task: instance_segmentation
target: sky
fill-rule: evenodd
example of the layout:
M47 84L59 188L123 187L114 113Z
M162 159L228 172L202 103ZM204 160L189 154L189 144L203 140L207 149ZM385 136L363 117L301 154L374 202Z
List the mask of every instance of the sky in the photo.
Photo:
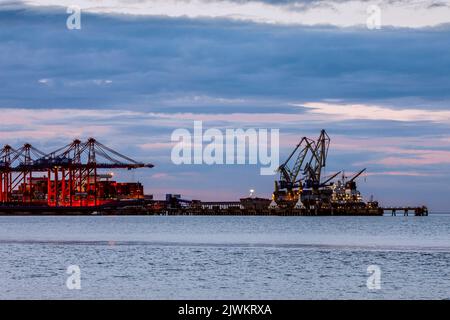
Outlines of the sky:
M227 0L127 0L0 0L0 144L21 145L27 141L43 151L54 150L76 138L85 139L92 136L103 143L137 160L155 164L154 168L128 172L117 172L118 180L143 182L147 193L163 198L165 193L180 193L187 199L218 200L234 200L248 195L251 188L257 196L270 197L276 176L261 176L259 165L174 165L171 160L171 132L182 127L192 131L194 120L202 120L204 128L264 128L280 130L280 161L284 160L303 136L317 137L321 129L326 129L331 138L326 174L344 170L349 174L368 168L357 184L366 200L372 195L384 205L428 205L433 211L446 211L450 206L450 1L438 0L409 1L399 0L358 1L336 0ZM81 9L81 29L68 29L66 23L71 5ZM374 4L380 9L380 29L368 28L367 22Z

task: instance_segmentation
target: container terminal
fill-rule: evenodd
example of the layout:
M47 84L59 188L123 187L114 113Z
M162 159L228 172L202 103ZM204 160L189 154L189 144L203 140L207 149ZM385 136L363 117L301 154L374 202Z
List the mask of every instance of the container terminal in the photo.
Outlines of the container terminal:
M261 198L251 195L236 201L215 201L187 200L176 194L167 194L164 200L156 200L150 195L145 195L143 185L138 182L117 182L112 172L104 173L105 170L132 170L153 168L154 164L138 162L112 149L92 138L84 142L77 139L65 146L49 153L42 152L28 143L17 149L6 144L0 151L0 215L263 215L286 216L343 216L347 215L360 216L381 216L385 213L422 216L428 215L428 210L426 206L410 207L383 207L373 200L365 202L357 188L356 180L367 170L365 168L349 178L341 171L323 177L331 138L323 129L317 140L303 137L286 160L278 169L279 178L275 181L272 199Z

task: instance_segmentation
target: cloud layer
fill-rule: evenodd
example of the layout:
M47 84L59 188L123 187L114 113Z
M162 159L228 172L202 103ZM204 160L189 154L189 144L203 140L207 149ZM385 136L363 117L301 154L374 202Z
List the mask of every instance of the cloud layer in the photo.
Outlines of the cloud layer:
M377 5L381 12L383 26L389 26L415 28L436 26L450 22L450 7L448 1L425 0L399 0L395 1L385 0L368 1L358 0L343 1L339 0L258 1L194 0L144 0L138 1L116 0L105 0L100 2L96 0L77 0L76 5L86 12L108 14L124 14L135 15L216 19L218 18L269 24L296 25L312 26L317 25L329 25L342 27L361 26L366 26L368 17L373 13L370 6ZM67 7L75 5L72 0L24 0L25 4L31 6L60 6Z
M274 106L286 108L292 102L303 102L330 99L361 101L385 99L403 99L412 104L425 103L425 108L445 108L450 98L448 67L450 63L450 28L435 30L385 30L381 32L365 30L342 30L334 28L307 28L283 27L219 21L196 21L182 19L144 18L117 19L109 16L83 15L82 30L67 30L65 20L68 16L65 11L37 11L29 10L0 11L0 105L4 107L81 108L123 108L160 110L169 107L185 107L198 108L206 105L211 110L223 110L225 106L241 105L248 109Z

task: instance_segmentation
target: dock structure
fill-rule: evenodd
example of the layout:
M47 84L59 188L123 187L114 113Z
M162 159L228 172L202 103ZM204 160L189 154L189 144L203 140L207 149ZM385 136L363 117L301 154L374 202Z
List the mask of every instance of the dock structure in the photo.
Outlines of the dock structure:
M391 212L391 216L397 216L397 212L402 213L403 211L403 216L409 216L410 212L416 216L428 216L428 208L424 206L420 206L422 207L384 207L380 209L384 212Z
M240 201L211 201L203 202L199 200L172 199L166 200L152 200L138 199L130 201L120 201L94 207L89 206L79 207L58 207L43 205L28 206L20 205L10 205L8 206L0 205L0 215L163 215L174 216L178 215L187 216L367 216L382 216L389 212L394 216L401 214L404 216L414 215L415 216L428 216L428 209L424 207L341 207L291 208L287 207L283 208L271 208L269 205L271 201L270 199L248 197L240 199Z
M213 201L215 202L200 202L202 209L206 209L213 210L217 209L222 210L226 209L235 208L240 209L241 207L241 202L239 201L226 201L222 202L218 201Z
M227 216L242 215L270 215L271 213L268 208L270 203L270 199L259 198L255 197L242 198L238 201L211 201L189 200L182 199L178 197L174 197L171 195L166 196L166 202L157 201L149 205L149 210L151 214L162 215L205 215Z
M122 182L113 180L114 173L109 170L132 170L142 168L153 168L154 164L137 161L114 150L93 138L83 142L77 139L68 144L49 153L43 152L28 143L19 148L13 148L9 144L0 149L0 215L181 215L215 215L222 216L245 215L296 216L381 216L388 212L393 216L402 211L403 215L428 216L428 210L425 206L419 207L383 207L371 196L369 201L365 201L357 187L357 179L365 172L366 168L347 176L343 170L324 176L328 153L331 140L325 130L321 130L319 137L315 139L303 137L288 157L278 168L279 177L275 182L271 199L254 197L254 189L250 189L250 196L236 201L207 201L183 199L180 194L166 194L166 200L153 200L153 196L144 194L144 186L138 182Z

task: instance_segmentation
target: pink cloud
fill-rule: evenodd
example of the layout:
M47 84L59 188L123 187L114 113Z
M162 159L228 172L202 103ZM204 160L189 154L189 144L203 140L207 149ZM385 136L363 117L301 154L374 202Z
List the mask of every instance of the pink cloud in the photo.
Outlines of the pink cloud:
M156 173L151 176L152 179L166 179L170 177L170 175L166 173L162 172L158 173Z
M434 176L435 174L421 172L415 171L385 171L381 172L371 172L367 173L367 176L410 176L417 177Z
M56 139L65 138L69 142L75 138L93 136L106 135L114 131L113 129L107 126L99 125L88 125L76 127L61 125L49 125L43 126L39 125L28 129L21 129L4 131L0 131L0 139L7 143L18 139L23 142L40 140L42 141L52 139Z
M171 149L176 142L150 142L152 143L148 143L140 144L139 147L144 150L152 150L167 149Z
M358 104L339 104L319 102L308 102L297 106L309 108L310 113L324 115L332 117L336 120L388 120L405 122L422 121L426 121L440 123L450 123L450 111L446 110L405 109L395 109L382 106Z
M380 164L388 166L421 166L437 164L450 164L450 151L440 149L446 147L450 147L450 139L447 137L415 137L411 138L395 137L391 138L387 137L379 138L354 138L343 136L335 136L332 142L333 148L341 152L370 152L375 155L379 155L381 158L358 163L354 163L358 166L372 164Z
M389 166L408 165L406 166L420 166L440 164L450 164L450 151L428 150L411 150L408 152L402 152L408 154L413 155L412 157L408 157L390 156L378 160L368 162L373 163Z

